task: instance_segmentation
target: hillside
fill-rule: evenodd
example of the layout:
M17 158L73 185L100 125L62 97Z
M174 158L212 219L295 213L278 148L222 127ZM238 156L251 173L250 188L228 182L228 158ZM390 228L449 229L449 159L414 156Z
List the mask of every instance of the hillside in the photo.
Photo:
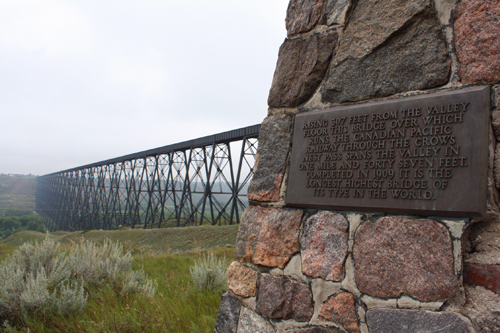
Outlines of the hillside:
M82 239L91 240L98 242L108 238L114 241L119 241L127 248L156 253L175 252L184 252L196 249L202 250L225 247L231 247L235 245L238 228L238 224L229 226L203 226L176 228L152 229L128 229L108 231L98 230L70 232L61 232L51 233L50 236L64 244L68 244L72 242L77 242ZM0 244L12 246L18 246L27 241L41 241L47 236L42 233L34 231L20 231L0 241Z
M12 175L0 174L0 210L5 209L14 209L35 211L35 206L36 176L16 175Z

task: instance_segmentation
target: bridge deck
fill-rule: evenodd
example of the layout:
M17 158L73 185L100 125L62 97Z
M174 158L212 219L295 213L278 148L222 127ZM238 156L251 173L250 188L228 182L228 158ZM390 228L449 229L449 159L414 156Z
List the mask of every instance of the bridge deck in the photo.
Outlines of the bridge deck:
M185 151L194 148L203 147L209 145L223 143L228 143L242 140L246 138L258 138L261 125L259 124L211 135L160 147L118 157L77 167L48 174L40 177L50 176L68 172L77 171L98 166L108 165L153 156L166 154L178 151Z

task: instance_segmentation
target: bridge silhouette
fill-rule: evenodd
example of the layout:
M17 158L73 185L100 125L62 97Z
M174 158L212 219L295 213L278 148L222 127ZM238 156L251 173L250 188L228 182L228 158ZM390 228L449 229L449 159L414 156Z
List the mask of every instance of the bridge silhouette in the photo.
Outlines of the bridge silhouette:
M49 230L64 230L68 231L98 229L113 229L119 226L141 227L145 228L210 224L215 225L239 223L241 214L248 203L246 196L246 190L253 174L260 124L161 147L53 173L37 177L36 210L43 218Z

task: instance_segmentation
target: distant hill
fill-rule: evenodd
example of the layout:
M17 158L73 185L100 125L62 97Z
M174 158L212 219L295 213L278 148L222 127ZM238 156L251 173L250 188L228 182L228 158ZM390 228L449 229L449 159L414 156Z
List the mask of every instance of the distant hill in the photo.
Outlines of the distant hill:
M0 209L14 209L35 211L35 206L36 177L31 175L14 175L0 174Z
M120 230L105 231L100 230L69 232L60 232L50 233L49 237L57 240L64 244L69 244L73 242L77 242L81 239L92 240L96 242L102 242L106 237L114 241L120 241L128 249L135 248L155 252L153 253L176 252L184 252L199 249L209 249L225 247L233 247L236 241L238 229L238 225L230 225L226 226L200 226L180 228L144 229L132 229L124 228ZM46 234L34 231L20 231L4 239L0 240L0 245L19 246L27 241L31 242L44 240Z

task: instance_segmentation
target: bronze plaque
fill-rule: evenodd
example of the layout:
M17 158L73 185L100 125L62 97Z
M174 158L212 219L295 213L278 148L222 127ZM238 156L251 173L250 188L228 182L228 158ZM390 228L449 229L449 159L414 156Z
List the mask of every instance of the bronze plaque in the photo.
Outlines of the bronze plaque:
M286 201L289 206L328 208L346 210L373 211L427 215L460 216L476 217L485 215L488 151L489 115L489 87L474 87L465 89L434 94L298 114L295 119L291 161Z

